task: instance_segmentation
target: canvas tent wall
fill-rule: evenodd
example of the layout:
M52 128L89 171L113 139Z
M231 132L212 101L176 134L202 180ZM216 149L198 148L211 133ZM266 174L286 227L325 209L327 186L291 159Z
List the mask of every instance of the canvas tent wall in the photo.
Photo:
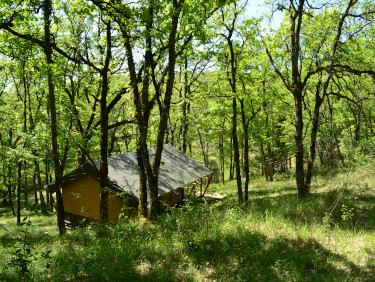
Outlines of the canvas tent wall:
M199 162L189 157L169 144L165 144L163 150L159 174L158 191L160 200L172 205L180 201L183 195L183 187L193 181L213 174L214 173ZM69 214L96 219L99 219L99 209L100 197L98 168L100 163L97 159L93 164L89 162L72 171L64 176L62 180L62 190L65 212ZM137 206L139 191L139 174L137 164L136 152L130 152L128 153L112 156L108 158L108 176L110 193L109 206L109 221L116 223L121 210L129 215L129 209ZM48 189L53 192L56 188L53 183L48 185ZM152 148L149 152L152 159L155 150Z

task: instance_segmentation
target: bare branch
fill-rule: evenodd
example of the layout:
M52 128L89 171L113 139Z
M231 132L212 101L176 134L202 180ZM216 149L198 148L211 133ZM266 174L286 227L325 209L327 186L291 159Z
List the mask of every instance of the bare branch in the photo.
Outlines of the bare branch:
M288 90L292 90L291 89L287 82L285 78L281 73L277 66L276 65L274 60L268 48L267 43L266 43L264 38L261 33L258 26L256 26L257 31L262 41L266 52L273 67L278 76L279 76Z

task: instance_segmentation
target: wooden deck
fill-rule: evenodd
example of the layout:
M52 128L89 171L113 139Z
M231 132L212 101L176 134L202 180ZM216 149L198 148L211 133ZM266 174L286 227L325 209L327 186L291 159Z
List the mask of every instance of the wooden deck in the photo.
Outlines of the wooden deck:
M225 194L211 193L207 193L207 191L204 195L204 198L208 198L212 199L221 200L227 197L227 195ZM197 197L200 197L201 195L199 191L195 193L196 198Z

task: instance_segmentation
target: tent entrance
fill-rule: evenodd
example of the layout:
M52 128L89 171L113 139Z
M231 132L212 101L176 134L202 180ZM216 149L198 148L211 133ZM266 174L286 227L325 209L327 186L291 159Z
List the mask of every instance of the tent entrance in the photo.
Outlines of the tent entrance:
M191 184L186 185L187 191L188 191L187 196L188 194L187 198L194 197L198 197L203 198L205 195L209 186L211 183L213 176L213 174L210 174L210 175L206 177L202 177L198 180L193 181Z

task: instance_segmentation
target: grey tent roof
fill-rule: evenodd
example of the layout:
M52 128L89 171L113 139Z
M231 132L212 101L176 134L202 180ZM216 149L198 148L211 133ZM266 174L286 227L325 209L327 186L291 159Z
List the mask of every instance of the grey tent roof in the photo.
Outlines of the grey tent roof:
M191 182L214 173L197 161L189 157L185 154L169 144L165 144L163 149L159 174L158 191L160 195L170 192ZM108 158L108 177L111 188L117 191L124 191L138 198L139 192L139 174L137 166L137 157L135 152L128 153L112 156ZM89 175L99 180L98 171L93 166L91 162L88 162L63 177L62 182L62 187L77 179L85 175ZM155 149L151 148L148 152L152 159ZM98 168L99 166L99 160L93 161ZM48 189L53 190L52 184Z

